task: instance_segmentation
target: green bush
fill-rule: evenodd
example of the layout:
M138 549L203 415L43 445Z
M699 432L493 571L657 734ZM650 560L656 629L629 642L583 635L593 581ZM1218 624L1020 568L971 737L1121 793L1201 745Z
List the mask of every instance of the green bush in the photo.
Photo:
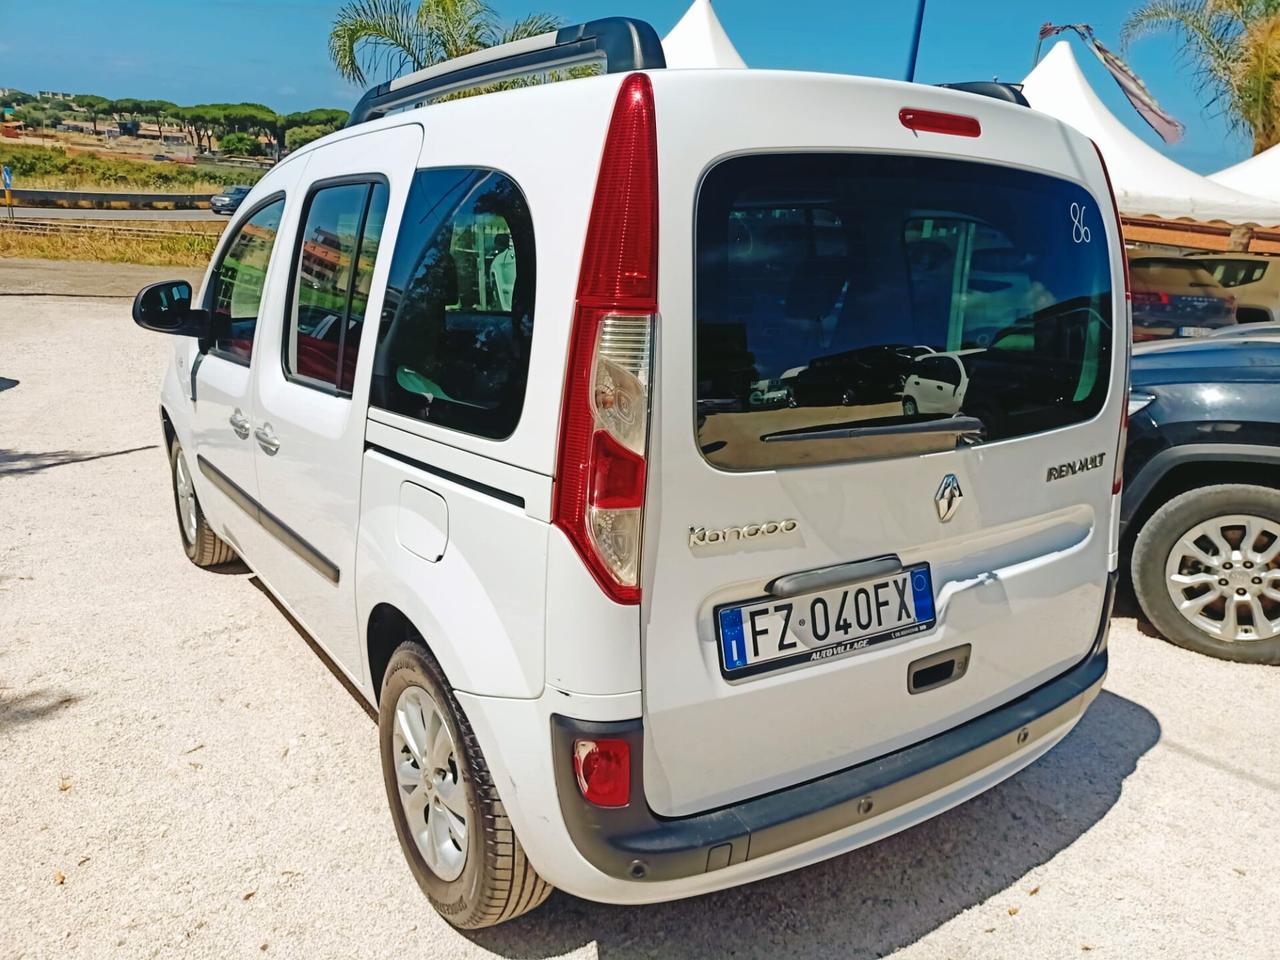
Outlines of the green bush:
M46 185L54 181L62 189L82 189L147 190L161 192L196 192L210 184L218 187L253 182L262 176L263 171L170 163L162 164L112 158L90 153L69 153L61 148L0 143L0 165L8 165L12 170L16 188L33 185L32 180Z
M233 156L242 157L257 156L262 153L262 146L256 138L246 133L238 132L233 132L220 137L218 144L219 152L225 156Z

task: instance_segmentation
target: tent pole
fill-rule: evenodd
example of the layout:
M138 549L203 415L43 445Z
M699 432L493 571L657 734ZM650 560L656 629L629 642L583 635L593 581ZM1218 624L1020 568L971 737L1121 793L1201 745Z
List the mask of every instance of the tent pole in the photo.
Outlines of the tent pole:
M1033 69L1040 63L1042 48L1044 40L1043 33L1039 39L1036 48L1033 64Z
M923 22L926 4L926 0L919 0L915 20L909 60L906 78L907 82L914 82L922 31Z

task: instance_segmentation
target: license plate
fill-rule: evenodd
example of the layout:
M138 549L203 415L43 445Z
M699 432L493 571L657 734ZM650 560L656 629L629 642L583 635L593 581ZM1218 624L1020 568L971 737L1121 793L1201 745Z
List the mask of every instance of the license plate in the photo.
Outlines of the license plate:
M1181 337L1201 337L1210 335L1213 331L1212 328L1200 326L1183 326L1178 328L1178 335Z
M743 604L722 605L715 610L722 674L727 678L738 679L802 664L814 664L867 651L877 645L931 629L936 624L930 568L926 563L906 568L898 574L785 599L764 598Z

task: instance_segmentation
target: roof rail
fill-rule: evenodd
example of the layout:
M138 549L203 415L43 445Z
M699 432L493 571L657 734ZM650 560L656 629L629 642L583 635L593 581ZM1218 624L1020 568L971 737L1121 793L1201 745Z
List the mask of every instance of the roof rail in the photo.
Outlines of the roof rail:
M1022 92L1022 85L995 81L975 81L973 82L947 83L938 84L937 86L987 97L1026 107L1031 107L1029 103Z
M350 114L346 126L350 127L384 115L393 109L426 98L546 70L602 61L606 73L665 68L666 62L661 42L653 27L646 22L630 18L614 17L591 21L490 48L447 61L380 84L366 91Z

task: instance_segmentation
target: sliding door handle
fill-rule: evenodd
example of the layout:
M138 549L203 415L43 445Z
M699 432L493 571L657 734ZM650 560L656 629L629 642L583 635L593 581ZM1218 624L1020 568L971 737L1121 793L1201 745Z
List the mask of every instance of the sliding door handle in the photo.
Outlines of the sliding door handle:
M279 450L280 444L269 423L262 426L254 430L254 435L260 447L269 455L273 455Z

